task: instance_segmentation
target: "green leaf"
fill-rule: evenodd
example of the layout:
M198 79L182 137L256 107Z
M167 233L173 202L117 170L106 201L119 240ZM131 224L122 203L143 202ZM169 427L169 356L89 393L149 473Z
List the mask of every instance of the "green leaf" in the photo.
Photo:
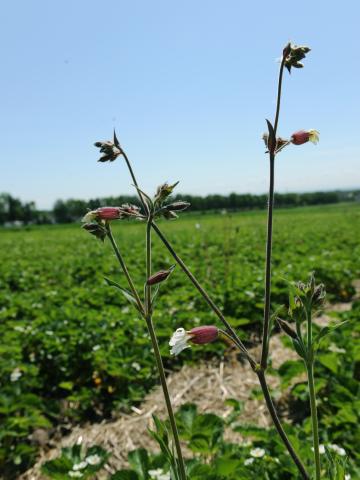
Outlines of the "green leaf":
M107 277L104 277L105 280L108 285L111 286L118 288L125 297L136 309L136 310L140 311L139 307L136 300L131 293L116 282L112 280Z
M317 356L318 361L324 366L336 374L338 371L338 357L336 354L332 353L325 353Z
M337 329L341 327L349 322L349 319L344 321L337 324L330 325L323 328L318 332L313 341L313 345L317 346L318 347L320 343L321 339L322 339Z
M131 466L137 473L140 477L141 480L145 480L149 479L149 473L148 475L149 465L149 459L147 451L143 448L139 448L129 453L128 460Z
M69 381L64 381L60 383L59 382L59 387L66 390L72 390L74 385L73 382Z
M267 118L266 120L268 128L269 135L268 142L268 147L270 151L274 151L276 147L276 138L275 134L274 129L271 123Z
M301 341L300 341L297 339L292 339L292 342L295 350L301 358L305 359L306 357L306 352L304 346Z
M193 428L193 424L197 414L197 406L194 404L186 404L181 406L176 414L176 418L179 424L180 432L186 439L186 433L188 439L191 434Z
M292 361L294 360L288 360L283 363L279 368L278 372L281 377L281 383L284 388L288 387L291 383L291 380L295 377L301 375L305 370L304 364L302 360Z

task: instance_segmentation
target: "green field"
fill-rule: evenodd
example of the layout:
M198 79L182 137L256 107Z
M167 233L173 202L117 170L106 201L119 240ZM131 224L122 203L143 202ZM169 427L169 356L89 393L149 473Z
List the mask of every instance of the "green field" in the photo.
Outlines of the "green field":
M36 448L26 440L34 428L88 420L95 421L111 416L114 411L140 401L156 380L152 356L145 326L118 291L106 285L103 279L105 275L126 286L118 265L107 242L103 245L76 225L35 227L19 230L0 230L0 329L2 341L0 347L0 417L1 425L0 448L0 466L7 472L24 469L33 461ZM179 220L159 224L178 252L223 310L232 325L241 328L245 340L259 330L263 307L266 215L264 211L228 214L185 215ZM354 293L353 280L360 277L360 204L338 204L333 206L311 207L275 211L274 223L273 290L273 307L287 302L287 280L306 280L311 270L316 272L317 280L325 283L330 301L348 301ZM219 353L219 345L185 351L180 359L170 359L167 343L172 331L179 326L190 328L195 325L216 322L203 300L199 298L180 269L176 268L170 279L161 289L154 320L167 366L176 369L182 362ZM114 226L114 233L136 283L141 292L145 277L144 245L145 225L123 221ZM154 233L153 270L169 267L174 261Z

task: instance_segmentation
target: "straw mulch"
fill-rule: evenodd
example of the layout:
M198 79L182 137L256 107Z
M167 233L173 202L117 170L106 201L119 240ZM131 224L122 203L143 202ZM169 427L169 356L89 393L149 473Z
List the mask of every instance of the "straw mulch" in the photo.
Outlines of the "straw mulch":
M187 403L195 403L200 412L212 412L224 418L232 412L232 408L224 404L226 399L233 398L244 402L244 408L238 419L239 422L250 423L265 427L270 426L270 420L263 400L251 397L252 391L258 387L257 379L248 364L239 362L235 354L231 353L222 361L215 361L194 366L185 365L180 371L172 373L168 376L168 384L175 410L181 405ZM108 473L127 466L127 455L129 451L139 447L144 447L154 451L159 449L148 433L148 428L152 426L152 415L155 414L161 418L166 418L166 412L161 388L157 387L147 395L139 408L133 407L133 414L119 414L120 418L114 421L98 423L82 427L74 427L70 435L60 439L56 445L50 441L44 447L36 464L20 478L24 480L42 480L46 478L40 472L40 467L43 462L58 457L62 446L71 446L79 440L85 446L100 445L112 453L107 466ZM279 336L274 336L271 341L272 363L275 368L285 361L296 357L293 352L283 346ZM225 433L227 439L233 441L242 441L241 436L229 430ZM277 378L269 376L269 383L276 398ZM253 349L254 356L259 356L259 349ZM37 432L40 440L42 432Z
M197 365L185 365L180 371L170 373L167 379L175 410L181 405L187 403L196 403L199 412L211 412L225 418L233 411L224 403L226 399L233 398L244 402L244 407L237 421L243 423L250 423L267 428L271 423L263 400L251 395L254 389L258 388L257 378L247 363L240 363L235 352L229 350L223 361L215 360ZM112 453L106 467L108 472L112 473L119 469L127 466L127 453L141 446L154 451L159 449L148 433L148 429L153 427L152 415L156 414L159 418L167 418L161 387L157 387L147 395L139 408L133 407L133 414L120 413L117 420L73 428L71 434L56 441L49 439L46 431L34 431L33 440L42 446L37 463L20 477L21 480L47 480L40 472L40 465L48 460L58 457L62 447L71 446L77 442L81 442L85 446L99 445ZM275 335L271 338L270 345L272 367L276 369L287 360L298 358L294 351L284 347L280 335ZM286 421L286 392L281 395L278 388L279 378L268 375L268 382L283 419ZM351 309L352 302L327 305L326 311L341 312ZM321 326L326 326L332 318L325 312L315 320ZM229 430L225 434L227 440L241 442L240 435ZM355 299L360 297L360 280L356 280L354 284L356 291ZM255 358L260 358L259 347L252 349L252 353ZM105 473L96 477L100 480L108 477Z

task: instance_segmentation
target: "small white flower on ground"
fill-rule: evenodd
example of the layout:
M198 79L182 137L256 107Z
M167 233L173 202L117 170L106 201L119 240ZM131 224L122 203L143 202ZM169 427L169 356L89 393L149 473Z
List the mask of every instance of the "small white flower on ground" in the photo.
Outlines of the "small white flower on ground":
M135 370L140 371L141 369L141 367L139 363L135 362L134 361L131 365Z
M345 474L345 479L343 480L351 480L351 475L349 474Z
M170 480L170 473L165 473L160 467L159 469L149 470L148 472L152 480Z
M331 344L328 348L328 350L334 353L346 353L346 350L342 348L337 347L337 345L333 344Z
M248 440L246 441L245 441L240 445L243 447L248 447L252 445L252 441Z
M70 477L79 478L80 478L84 475L81 472L77 471L69 471L68 473Z
M325 446L322 444L320 444L319 447L319 452L320 454L324 454L325 452ZM312 451L314 451L314 449L315 448L311 447Z
M331 444L327 446L336 453L341 456L346 456L346 450L341 447L335 444Z
M184 328L178 328L172 336L169 342L169 346L173 347L169 350L172 355L177 355L182 351L187 348L191 348L190 347L187 343L187 341L191 339L193 337L186 332Z
M201 227L202 226L198 223L196 223L195 226L196 229L200 229Z
M85 461L90 465L96 465L100 463L101 461L101 459L99 455L95 454L93 455L89 455L91 456L86 457Z
M15 382L20 379L21 375L22 377L22 373L20 369L21 368L16 367L12 372L10 375L10 378L11 382Z
M245 466L249 466L250 465L254 462L254 458L247 458L246 460L245 458L244 464Z
M263 457L265 454L266 453L264 449L260 448L255 448L250 451L250 454L252 457L259 458Z
M75 471L82 470L86 468L88 464L87 461L83 461L77 464L73 465L73 470Z

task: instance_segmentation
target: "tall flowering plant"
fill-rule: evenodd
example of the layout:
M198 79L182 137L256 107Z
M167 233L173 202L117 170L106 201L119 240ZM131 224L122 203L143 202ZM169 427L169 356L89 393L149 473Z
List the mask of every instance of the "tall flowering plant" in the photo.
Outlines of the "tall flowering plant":
M159 186L154 196L150 196L140 188L132 166L115 133L112 141L96 142L95 146L99 148L101 153L100 162L114 161L119 157L123 157L140 200L141 208L131 205L124 205L116 207L105 207L89 212L85 215L83 228L102 241L109 240L128 284L127 288L107 278L108 285L116 287L134 307L147 325L167 409L176 453L170 456L171 471L174 478L183 480L188 479L180 442L153 320L156 296L162 283L167 280L177 263L195 288L215 314L222 325L222 329L215 325L206 325L193 328L188 331L181 327L177 329L170 340L171 354L177 355L192 344L203 344L215 341L224 336L234 344L249 363L258 380L270 415L279 435L296 466L301 478L309 480L310 476L286 434L275 407L269 390L266 375L269 353L269 342L274 320L292 340L295 348L304 361L308 374L313 433L313 445L316 480L320 479L321 473L314 378L314 361L317 343L326 332L320 333L315 339L312 332L312 313L315 305L319 303L324 296L323 286L316 286L312 276L308 285L298 285L289 313L290 319L284 320L271 313L271 277L275 172L275 161L278 154L290 145L301 145L310 141L316 144L319 139L319 133L313 129L295 131L287 140L277 135L279 120L284 70L298 69L303 67L302 61L309 52L310 48L287 43L282 53L278 79L276 108L273 122L266 120L268 131L263 136L269 161L269 186L265 275L265 293L261 355L259 359L254 358L221 310L191 271L157 224L158 218L177 219L178 213L189 207L189 203L182 201L171 202L170 197L177 184L165 183ZM144 293L140 294L136 288L122 252L115 239L111 227L112 221L120 221L126 219L133 219L145 223L145 237L146 269L144 277ZM167 270L152 273L152 231L156 234L175 261L175 265ZM290 322L295 321L295 330Z

